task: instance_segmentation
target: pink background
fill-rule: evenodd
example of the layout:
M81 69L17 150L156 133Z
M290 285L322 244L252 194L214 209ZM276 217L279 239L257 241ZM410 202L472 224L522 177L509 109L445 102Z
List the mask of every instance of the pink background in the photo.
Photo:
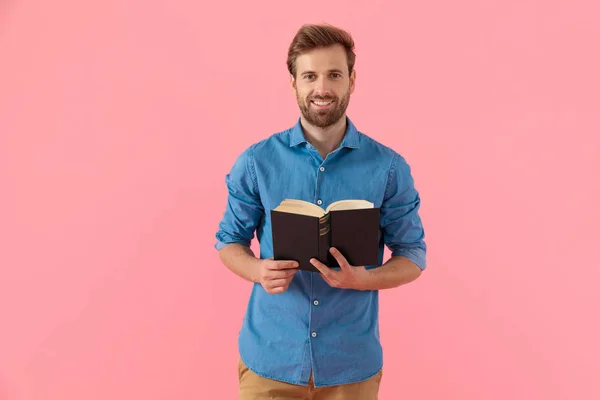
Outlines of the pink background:
M423 200L422 211L429 247L427 272L415 283L381 293L381 328L386 361L380 399L504 400L509 399L599 399L600 211L600 91L598 46L600 9L595 1L453 1L397 2L378 0L324 2L80 1L4 1L0 3L0 400L236 399L237 387L237 336L251 286L222 267L212 244L226 201L224 178L236 156L250 144L293 124L299 114L285 68L286 48L301 23L326 21L349 29L357 43L357 87L348 112L359 129L401 152L410 163Z

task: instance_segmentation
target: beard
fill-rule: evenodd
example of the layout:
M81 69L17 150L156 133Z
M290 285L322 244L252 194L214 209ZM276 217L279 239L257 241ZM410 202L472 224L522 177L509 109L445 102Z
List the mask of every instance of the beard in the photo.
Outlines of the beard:
M324 97L320 96L316 96L308 97L304 102L299 96L296 91L297 102L301 112L306 121L315 127L326 128L333 125L341 119L344 115L348 106L350 97L350 93L349 91L341 98L328 96ZM332 107L327 110L317 110L310 100L333 101Z

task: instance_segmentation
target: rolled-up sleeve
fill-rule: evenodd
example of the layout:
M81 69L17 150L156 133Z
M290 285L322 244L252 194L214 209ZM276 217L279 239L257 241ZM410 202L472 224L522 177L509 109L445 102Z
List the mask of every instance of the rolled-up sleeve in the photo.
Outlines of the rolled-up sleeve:
M381 208L381 221L384 243L390 250L393 256L402 256L411 260L423 271L426 267L426 244L424 240L424 229L419 215L420 197L415 187L410 167L402 156L396 153L392 161L389 172L387 185Z
M264 212L258 189L254 166L253 147L248 147L236 160L232 168L225 178L228 194L226 207L216 235L217 242L214 247L219 250L228 244L239 243L249 247L254 236L256 229L260 222Z

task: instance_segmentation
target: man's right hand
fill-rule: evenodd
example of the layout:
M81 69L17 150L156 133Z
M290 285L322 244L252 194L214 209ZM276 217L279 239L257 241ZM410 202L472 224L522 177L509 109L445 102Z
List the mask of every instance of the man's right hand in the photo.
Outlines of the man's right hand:
M275 260L271 258L259 260L259 275L260 283L268 294L280 294L286 291L297 270L298 262L291 260Z

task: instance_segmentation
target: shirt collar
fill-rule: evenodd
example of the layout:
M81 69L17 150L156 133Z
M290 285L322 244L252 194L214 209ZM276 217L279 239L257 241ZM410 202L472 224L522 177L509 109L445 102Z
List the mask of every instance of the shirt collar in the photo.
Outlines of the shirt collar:
M349 118L346 116L346 123L347 127L340 147L354 148L355 149L359 148L359 134L356 128ZM302 143L308 143L305 136L301 124L299 117L297 123L292 127L290 135L290 141L289 146L292 147Z

